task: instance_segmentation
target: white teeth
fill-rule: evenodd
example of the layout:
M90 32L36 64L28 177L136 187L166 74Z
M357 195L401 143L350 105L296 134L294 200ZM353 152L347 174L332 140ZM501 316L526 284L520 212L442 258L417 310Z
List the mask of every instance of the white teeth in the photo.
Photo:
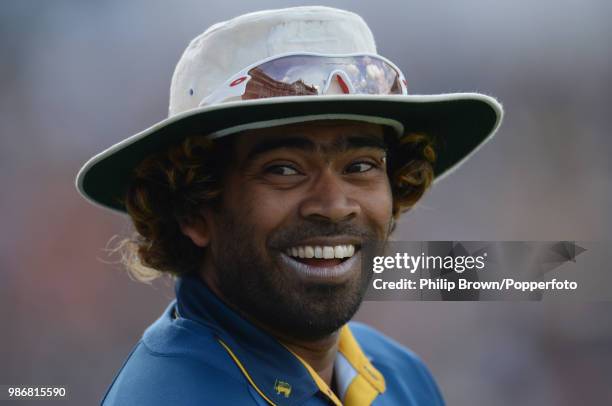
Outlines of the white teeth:
M304 258L309 258L330 259L337 258L339 259L352 257L355 253L355 246L350 244L346 245L328 246L302 246L287 248L286 254L293 257Z

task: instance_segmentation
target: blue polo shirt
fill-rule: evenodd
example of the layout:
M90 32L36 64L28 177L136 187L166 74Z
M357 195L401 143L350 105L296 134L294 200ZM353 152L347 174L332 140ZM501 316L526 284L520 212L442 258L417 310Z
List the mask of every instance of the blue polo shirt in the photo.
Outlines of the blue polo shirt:
M427 368L412 352L363 324L352 322L344 326L340 332L338 354L333 368L337 387L335 394L308 364L273 337L251 323L227 306L196 276L187 276L178 279L176 286L176 297L159 318L145 332L118 373L102 401L103 405L299 405L309 406L320 405L444 405L438 388Z

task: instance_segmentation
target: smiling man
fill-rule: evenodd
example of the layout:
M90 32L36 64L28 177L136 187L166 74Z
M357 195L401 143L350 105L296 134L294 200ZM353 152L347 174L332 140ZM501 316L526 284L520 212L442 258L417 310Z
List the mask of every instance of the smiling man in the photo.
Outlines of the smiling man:
M473 93L426 96L409 96L405 76L393 63L377 54L371 31L359 16L345 11L321 7L303 7L248 14L213 26L191 43L178 63L172 82L169 118L95 156L81 169L76 182L81 193L91 201L129 215L138 234L122 245L129 270L144 281L166 273L176 277L176 298L157 321L147 329L111 385L102 403L109 405L199 405L203 404L256 405L442 405L439 389L425 366L413 353L365 325L349 322L361 304L372 274L361 262L362 245L387 240L395 227L395 220L420 199L433 181L465 159L494 133L501 119L501 107L493 98Z

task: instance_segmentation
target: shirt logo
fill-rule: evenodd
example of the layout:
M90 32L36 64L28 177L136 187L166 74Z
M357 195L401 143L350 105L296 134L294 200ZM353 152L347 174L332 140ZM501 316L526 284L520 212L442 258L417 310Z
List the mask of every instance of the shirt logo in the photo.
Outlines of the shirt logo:
M287 398L290 396L291 392L291 385L288 383L277 379L275 382L274 388L276 392L278 395L282 394Z

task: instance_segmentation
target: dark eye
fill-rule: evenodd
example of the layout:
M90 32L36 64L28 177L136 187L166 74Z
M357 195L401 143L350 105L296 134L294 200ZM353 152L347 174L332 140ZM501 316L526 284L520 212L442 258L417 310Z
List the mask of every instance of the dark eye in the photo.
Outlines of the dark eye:
M373 163L369 162L365 162L361 161L363 162L356 162L349 165L345 171L347 173L359 173L366 172L374 168L375 166Z
M265 169L266 173L283 176L287 176L298 175L300 174L296 169L291 166L287 165L273 165L271 166L270 166Z

